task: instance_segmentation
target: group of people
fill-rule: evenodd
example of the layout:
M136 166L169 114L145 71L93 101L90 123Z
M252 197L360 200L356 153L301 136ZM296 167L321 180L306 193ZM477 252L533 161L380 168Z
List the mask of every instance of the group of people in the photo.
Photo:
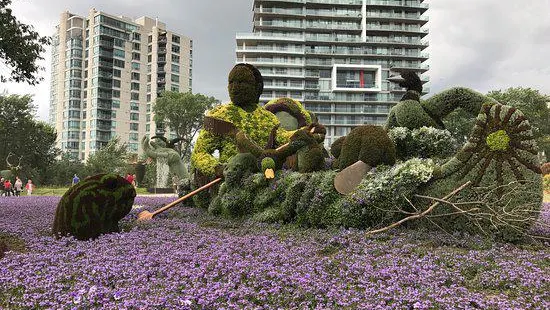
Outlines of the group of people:
M9 178L3 178L5 177L0 178L0 196L19 196L23 190L23 188L27 191L27 195L32 195L32 191L34 190L35 186L30 178L27 182L24 187L23 183L17 175L13 184Z

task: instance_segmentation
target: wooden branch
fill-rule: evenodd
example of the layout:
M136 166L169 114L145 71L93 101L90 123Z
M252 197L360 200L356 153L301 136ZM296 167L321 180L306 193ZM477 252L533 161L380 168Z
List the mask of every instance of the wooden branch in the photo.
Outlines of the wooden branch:
M366 236L386 231L398 226L406 222L411 220L420 218L425 216L431 212L442 202L437 201L427 209L421 213L409 216L403 219L388 226L378 229L366 232ZM443 200L447 200L471 184L471 181L468 181L441 199Z

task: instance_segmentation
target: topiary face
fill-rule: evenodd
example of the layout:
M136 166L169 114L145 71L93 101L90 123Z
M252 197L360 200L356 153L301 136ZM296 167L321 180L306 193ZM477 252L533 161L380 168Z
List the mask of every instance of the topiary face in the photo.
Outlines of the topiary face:
M229 74L228 83L228 90L231 101L236 105L248 111L254 110L256 107L259 99L257 82L251 69L243 65L236 65Z
M258 172L257 160L252 154L248 153L239 153L231 158L225 168L223 172L225 183L230 187L234 187L239 185L243 177L248 174Z

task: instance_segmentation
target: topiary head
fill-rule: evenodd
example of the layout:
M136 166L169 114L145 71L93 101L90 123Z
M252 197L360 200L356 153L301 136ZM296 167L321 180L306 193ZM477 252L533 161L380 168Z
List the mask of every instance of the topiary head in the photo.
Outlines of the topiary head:
M270 179L274 178L274 170L276 166L276 164L273 158L269 157L266 157L262 159L261 164L262 171L263 171L266 177L266 178Z
M231 101L236 105L248 111L255 109L258 103L260 97L263 91L263 79L259 70L250 64L241 63L234 66L230 72L228 78L228 90Z
M341 152L342 146L346 137L345 136L341 136L343 137L340 137L331 144L330 150L331 154L336 158L338 158L339 157Z
M231 158L228 162L223 172L226 184L229 186L238 186L243 178L245 176L252 173L258 172L258 168L257 161L256 157L249 153L239 153Z

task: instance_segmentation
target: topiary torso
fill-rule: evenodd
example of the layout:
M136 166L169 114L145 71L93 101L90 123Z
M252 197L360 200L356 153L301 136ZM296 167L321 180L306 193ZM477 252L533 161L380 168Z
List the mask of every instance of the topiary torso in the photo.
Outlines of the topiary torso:
M99 235L119 231L118 225L118 221L128 214L132 207L136 193L134 187L126 180L120 176L113 174L101 174L89 177L72 187L63 195L57 207L53 227L53 232L57 237L71 235L80 240L85 240L98 237Z
M258 105L252 112L247 112L233 103L230 103L216 107L207 113L208 116L232 123L238 129L245 133L247 137L259 146L263 146L267 144L271 129L276 126L279 122L275 115L268 111ZM200 133L193 151L191 159L194 167L206 175L214 175L214 170L217 165L227 163L230 158L238 153L234 139L228 135L217 135L203 129ZM277 139L279 143L286 143L288 135L285 130L279 129ZM219 150L219 159L216 159L212 154L215 150Z

